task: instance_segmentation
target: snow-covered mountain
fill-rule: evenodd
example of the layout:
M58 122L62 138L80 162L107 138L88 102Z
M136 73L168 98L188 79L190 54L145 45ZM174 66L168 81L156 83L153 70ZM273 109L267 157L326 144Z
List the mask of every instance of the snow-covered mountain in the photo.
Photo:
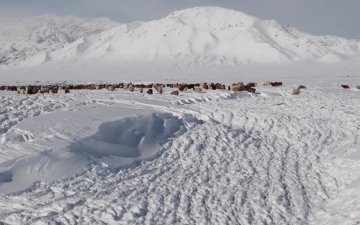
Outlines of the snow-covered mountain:
M78 42L86 37L99 34L104 31L116 26L117 24L107 19L93 19L89 20L72 17L59 17L52 15L46 15L30 19L14 19L4 18L0 19L0 64L7 65L15 65L27 63L28 65L40 64L52 59L50 55L59 50L67 47L74 43Z
M292 27L279 25L276 21L264 21L240 12L216 7L198 7L174 12L162 19L146 22L136 22L128 24L121 24L105 19L92 19L88 20L71 17L43 16L31 19L0 19L0 66L35 66L46 63L60 61L71 62L98 57L118 61L126 61L137 62L157 60L173 61L204 65L267 63L276 63L296 61L307 61L336 62L360 55L360 41L347 39L331 36L315 36L304 33Z

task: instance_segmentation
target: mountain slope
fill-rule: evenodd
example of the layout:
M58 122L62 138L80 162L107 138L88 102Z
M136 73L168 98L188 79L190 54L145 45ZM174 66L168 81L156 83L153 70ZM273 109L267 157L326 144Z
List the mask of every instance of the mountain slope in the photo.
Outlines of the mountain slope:
M0 64L12 64L17 65L20 63L42 58L47 58L49 54L65 47L87 36L96 35L116 25L115 23L105 19L97 19L87 20L74 17L58 17L51 15L46 15L30 19L1 19L0 22L2 25L0 29Z
M52 16L39 17L26 22L22 21L13 22L5 21L6 26L0 29L0 65L20 66L34 66L53 61L63 61L70 62L100 57L117 61L129 61L134 62L159 60L185 62L190 65L194 64L207 65L230 64L277 63L296 61L310 61L335 62L347 59L360 54L360 41L352 40L330 36L314 36L303 33L292 27L279 25L276 21L263 21L240 12L216 7L199 7L174 12L162 19L146 22L141 22L126 24L120 24L104 19L87 20L71 17L64 18Z

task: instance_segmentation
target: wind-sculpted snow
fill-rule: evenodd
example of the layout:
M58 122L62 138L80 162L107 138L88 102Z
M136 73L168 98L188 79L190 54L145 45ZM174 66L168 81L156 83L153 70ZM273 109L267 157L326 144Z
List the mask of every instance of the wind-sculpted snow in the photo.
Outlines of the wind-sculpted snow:
M96 133L90 137L79 140L63 148L55 148L40 154L35 154L4 162L0 164L0 192L13 192L25 189L37 181L52 181L66 178L81 174L92 164L106 163L110 167L114 169L126 166L141 160L148 160L155 157L162 145L172 138L186 131L185 125L183 121L168 114L151 114L151 115L131 117L105 123L101 125Z
M15 127L20 130L35 132L32 143L41 146L52 144L71 148L64 154L86 155L93 159L83 172L68 179L48 181L41 178L25 191L6 195L0 195L0 222L12 224L58 223L63 224L303 224L356 224L360 219L356 212L360 197L357 192L360 166L358 136L360 125L358 91L327 88L309 88L297 96L288 95L290 89L286 87L281 89L259 88L261 95L235 95L209 91L204 94L185 93L181 96L147 96L119 91L113 93L103 92L79 92L71 96L62 96L63 100L76 97L81 102L89 102L84 105L72 105L74 112L57 112L25 120L7 132L12 133ZM117 157L135 157L148 150L156 150L157 154L120 169L113 165L122 161L113 159ZM48 124L63 124L48 130L40 126L35 129L30 126L37 118ZM0 183L12 182L12 173L5 169L0 174ZM81 165L81 160L70 157L68 169ZM50 152L34 153L23 158L47 157ZM27 142L16 143L11 137L8 141L17 147L30 146ZM63 125L71 128L70 134L62 130ZM162 112L166 114L148 114L148 110ZM142 112L142 116L133 117L132 112ZM54 164L49 164L49 168L61 160L58 154ZM31 166L41 165L41 160L36 160ZM104 117L115 118L105 122ZM21 160L15 160L22 166Z
M0 95L0 106L1 104L0 113L0 135L5 134L8 130L19 122L28 117L32 117L40 115L42 113L47 113L62 109L67 107L67 101L60 101L60 102L53 98L49 98L48 96L43 96L39 95L35 96L18 96L8 94L10 95Z

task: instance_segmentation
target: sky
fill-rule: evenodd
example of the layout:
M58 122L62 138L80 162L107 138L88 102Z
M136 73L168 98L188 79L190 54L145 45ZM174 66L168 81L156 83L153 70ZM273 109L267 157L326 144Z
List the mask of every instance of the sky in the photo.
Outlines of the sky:
M335 35L349 38L360 39L360 0L0 0L0 16L5 17L25 17L45 14L72 15L80 17L92 18L97 17L106 17L119 22L144 21L161 18L176 10L198 6L218 6L238 10L262 19L273 19L284 25L292 25L305 32L318 35Z

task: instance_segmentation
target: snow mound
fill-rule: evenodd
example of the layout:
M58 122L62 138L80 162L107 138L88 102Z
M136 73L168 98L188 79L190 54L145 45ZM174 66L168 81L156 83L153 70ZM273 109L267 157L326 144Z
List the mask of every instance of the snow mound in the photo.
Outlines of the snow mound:
M116 157L117 158L110 164L118 166L123 166L123 160L126 161L136 158L144 159L153 156L160 148L162 144L172 137L177 136L184 132L186 129L183 121L169 114L152 114L148 116L138 116L105 123L100 126L98 132L91 137L78 142L69 147L70 151L77 153L90 155L96 158ZM120 161L118 157L122 158Z
M154 114L130 117L102 124L93 136L80 140L64 148L55 149L37 154L26 156L13 160L4 162L0 164L0 192L7 193L23 190L29 187L36 181L53 181L70 177L85 172L88 165L98 164L115 169L122 168L138 161L151 159L157 155L161 149L161 146L172 138L180 135L187 130L186 124L196 123L200 122L190 116L179 118L166 113L152 113Z

